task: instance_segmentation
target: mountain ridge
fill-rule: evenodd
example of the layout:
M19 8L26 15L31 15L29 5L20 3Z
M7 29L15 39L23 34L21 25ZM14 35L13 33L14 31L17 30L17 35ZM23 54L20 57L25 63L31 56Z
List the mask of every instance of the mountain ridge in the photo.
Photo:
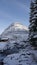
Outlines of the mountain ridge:
M25 33L23 32L27 33L28 31L28 27L27 27L23 25L18 22L14 23L11 24L11 25L7 27L1 35L1 36L6 35L9 33L14 33L12 34L19 32L17 33L21 32Z
M29 30L28 27L18 22L16 22L11 24L5 29L6 31L9 27L13 26L17 27L21 29L20 27L22 27L27 30Z

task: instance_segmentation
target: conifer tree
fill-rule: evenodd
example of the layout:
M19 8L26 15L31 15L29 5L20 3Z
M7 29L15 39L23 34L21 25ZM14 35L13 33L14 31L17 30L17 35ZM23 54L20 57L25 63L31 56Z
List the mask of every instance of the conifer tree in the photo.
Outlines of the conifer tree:
M35 1L31 1L30 12L30 19L29 32L29 40L32 45L37 46L37 0L33 0Z

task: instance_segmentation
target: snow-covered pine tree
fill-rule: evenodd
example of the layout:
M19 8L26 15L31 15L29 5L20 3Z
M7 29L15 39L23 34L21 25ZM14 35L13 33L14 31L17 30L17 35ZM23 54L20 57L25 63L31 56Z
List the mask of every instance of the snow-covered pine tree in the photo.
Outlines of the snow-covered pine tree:
M37 0L33 0L35 1L31 1L31 5L30 10L31 11L30 14L30 19L29 32L29 40L32 45L37 46Z

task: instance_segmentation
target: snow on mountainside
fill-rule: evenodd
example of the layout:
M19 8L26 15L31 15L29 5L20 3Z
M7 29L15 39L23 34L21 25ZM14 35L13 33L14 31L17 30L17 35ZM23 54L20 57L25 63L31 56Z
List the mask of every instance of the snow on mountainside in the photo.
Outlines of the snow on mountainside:
M7 27L3 33L2 33L0 37L2 37L0 38L5 40L9 39L9 42L7 43L12 43L8 45L10 46L11 48L11 44L13 46L15 41L16 44L16 42L21 43L21 41L26 41L28 38L28 28L27 27L22 25L23 24L17 23L12 23L8 28ZM0 43L1 45L1 41ZM4 41L4 43L5 43L5 42ZM3 43L3 45L4 45L4 44ZM2 49L1 48L1 50L2 50Z
M9 30L10 32L10 30L14 31L15 29L15 31L20 30L27 30L28 32L28 28L25 26L17 22L18 23L13 23L4 31Z
M18 23L14 23L12 24L14 29L17 30L18 29L23 30L27 30L29 29L25 26L24 26L21 24L17 22Z
M27 27L22 25L23 24L17 23L13 23L4 31L28 31L28 28ZM4 33L4 32L3 31L3 33Z
M20 38L22 35L23 39L25 36L25 40L28 36L28 28L27 27L22 25L23 24L18 23L14 23L12 24L6 29L5 30L1 35L1 37L13 38L11 39L15 38L13 39L17 38Z
M8 41L6 42L0 42L0 62L1 60L4 64L2 65L37 65L37 50L34 50L34 48L31 48L33 47L29 44L28 39L28 28L27 27L22 25L18 23L13 23L15 24L11 24L1 35L1 39L3 39L7 40L8 38Z

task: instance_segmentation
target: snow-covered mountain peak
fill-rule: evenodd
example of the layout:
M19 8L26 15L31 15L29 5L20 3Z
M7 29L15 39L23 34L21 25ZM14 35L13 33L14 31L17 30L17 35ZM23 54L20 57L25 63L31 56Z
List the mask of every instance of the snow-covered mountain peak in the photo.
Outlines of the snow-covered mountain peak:
M28 27L25 26L18 22L12 24L13 28L23 30L27 30L28 32Z
M28 37L28 29L27 27L17 22L18 23L12 23L9 27L4 30L4 31L1 35L2 37L6 37L11 38L16 36L17 37L18 37L23 36L21 37L25 36L26 38L25 39ZM19 35L20 36L18 36L18 35ZM26 36L27 36L27 37L26 37Z

